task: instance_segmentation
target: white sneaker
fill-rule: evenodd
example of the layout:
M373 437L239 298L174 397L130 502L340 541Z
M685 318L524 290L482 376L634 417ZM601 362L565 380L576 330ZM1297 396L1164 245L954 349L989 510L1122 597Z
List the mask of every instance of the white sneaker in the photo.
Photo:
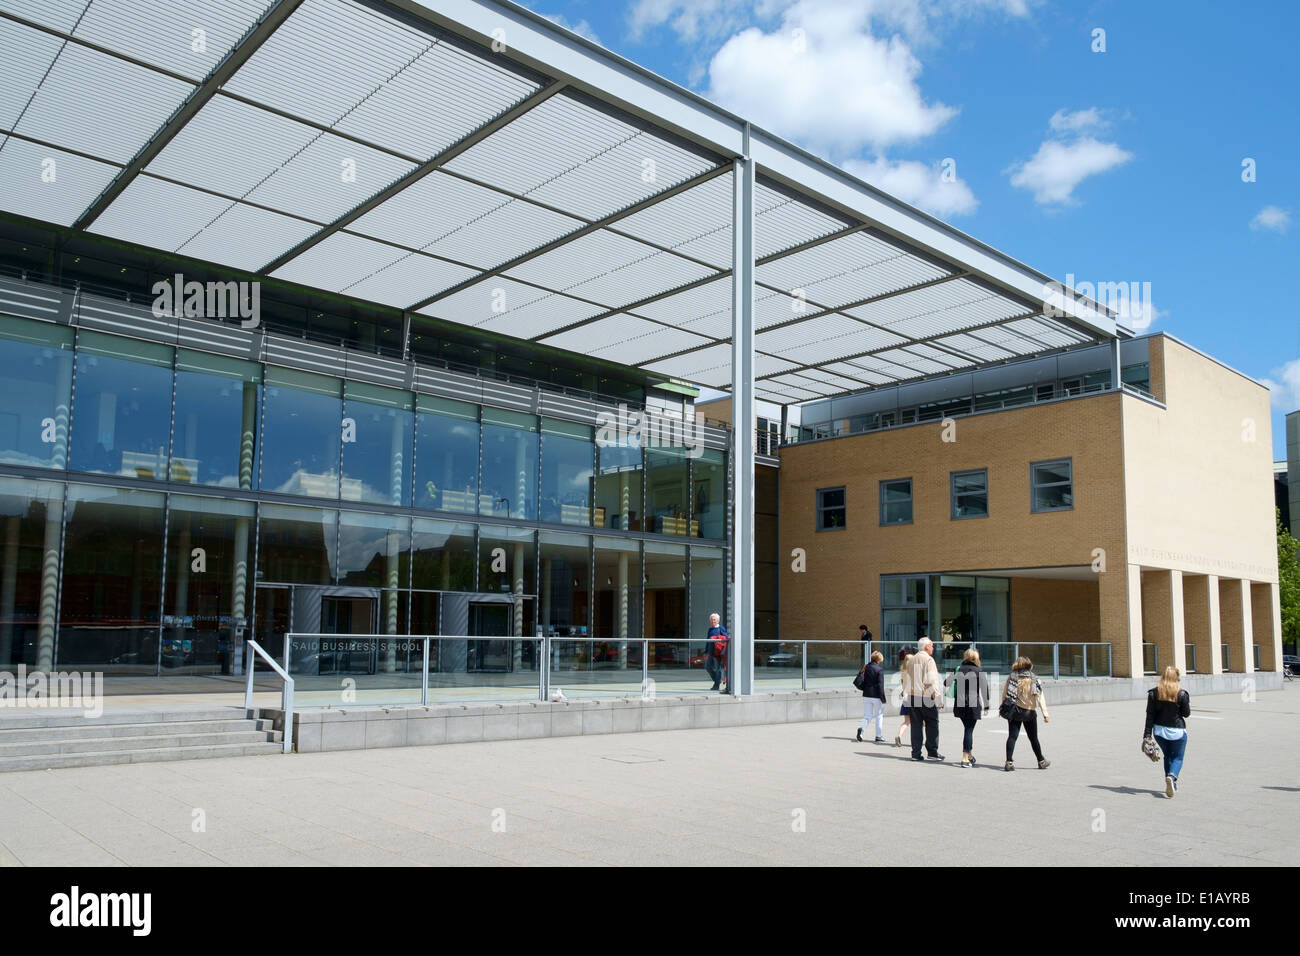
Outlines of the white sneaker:
M1165 779L1165 790L1167 798L1173 799L1177 788L1175 778L1171 775L1167 775Z

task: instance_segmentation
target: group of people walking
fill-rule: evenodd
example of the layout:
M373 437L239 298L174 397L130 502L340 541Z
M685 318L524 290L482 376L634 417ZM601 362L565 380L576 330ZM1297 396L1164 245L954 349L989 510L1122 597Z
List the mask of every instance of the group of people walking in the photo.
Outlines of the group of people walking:
M977 766L973 752L975 727L990 712L990 685L976 648L966 648L959 668L941 680L932 640L923 637L915 650L907 647L899 655L900 685L898 695L901 723L894 737L894 746L902 746L905 733L910 741L912 761L945 760L939 749L939 714L951 697L953 714L963 725L961 768ZM1176 794L1187 743L1186 719L1190 714L1190 696L1181 686L1178 668L1167 667L1158 685L1148 692L1142 751L1154 762L1163 756L1167 798ZM1022 730L1027 736L1039 769L1047 769L1052 763L1044 755L1039 736L1038 716L1051 723L1042 683L1028 657L1018 656L1002 690L998 713L1007 723L1004 771L1014 771L1014 753ZM855 739L862 742L864 731L874 725L876 743L884 743L884 711L888 698L881 651L874 651L854 682L864 698L864 714Z

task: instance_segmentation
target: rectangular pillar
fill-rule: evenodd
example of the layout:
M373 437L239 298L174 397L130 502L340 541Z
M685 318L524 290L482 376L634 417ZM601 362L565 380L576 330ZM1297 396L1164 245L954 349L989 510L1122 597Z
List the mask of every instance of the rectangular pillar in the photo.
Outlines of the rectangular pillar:
M1260 647L1260 671L1280 671L1282 658L1280 620L1280 604L1277 584L1257 582L1250 582L1254 643Z
M744 157L733 160L733 259L732 290L733 306L732 329L732 472L733 476L732 581L733 616L729 626L734 651L730 656L729 688L737 696L753 694L755 631L754 564L755 397L754 392L754 248L753 221L755 162L748 156L749 134L746 127Z
M1253 673L1255 669L1254 662L1254 635L1253 612L1250 585L1249 581L1244 579L1236 581L1233 589L1240 608L1242 637L1241 646L1243 661L1241 669L1243 673Z
M1223 673L1222 658L1222 637L1219 580L1216 575L1206 575L1206 584L1208 639L1211 666L1205 667L1198 660L1198 670L1216 675Z
M1144 632L1140 565L1125 565L1125 574L1103 572L1100 577L1101 597L1101 612L1103 633L1118 624L1122 631L1108 636L1112 644L1112 661L1114 676L1136 678L1143 677L1143 650Z
M1182 571L1170 570L1168 574L1169 580L1170 608L1170 626L1172 646L1172 663L1178 670L1180 675L1186 675L1186 655L1184 593Z

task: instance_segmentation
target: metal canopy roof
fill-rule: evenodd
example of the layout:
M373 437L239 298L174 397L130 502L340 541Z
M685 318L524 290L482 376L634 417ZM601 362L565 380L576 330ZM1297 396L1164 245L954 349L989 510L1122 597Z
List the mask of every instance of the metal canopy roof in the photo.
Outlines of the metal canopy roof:
M513 4L484 0L278 0L0 0L0 208L28 216L720 388L732 385L734 159L751 157L759 172L753 195L755 395L783 405L1115 337L1116 321L1096 303L1066 300L1061 319L1043 316L1044 276L689 93ZM55 182L41 181L42 162L57 162Z

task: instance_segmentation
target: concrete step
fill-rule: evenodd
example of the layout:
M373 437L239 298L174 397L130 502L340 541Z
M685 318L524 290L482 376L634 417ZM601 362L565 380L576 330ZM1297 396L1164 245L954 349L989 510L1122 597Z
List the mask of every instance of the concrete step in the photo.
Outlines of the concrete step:
M141 723L103 723L99 718L85 718L75 725L46 727L13 727L0 723L0 745L33 741L53 741L110 737L139 737L153 735L173 736L190 734L231 732L252 730L272 731L274 722L269 719L246 719L237 717L209 720L184 720Z
M0 706L0 730L66 727L80 727L88 724L103 725L155 723L178 721L198 721L246 719L248 715L243 707L202 708L167 711L128 711L106 712L96 717L88 717L81 709L66 709L12 708Z
M54 754L91 753L153 749L184 748L204 746L274 742L283 739L279 732L244 729L228 732L215 732L191 734L153 734L138 736L117 736L14 743L0 742L0 757Z
M265 742L131 750L119 750L89 753L69 753L0 757L0 772L5 772L167 761L282 753L282 746L278 743Z

